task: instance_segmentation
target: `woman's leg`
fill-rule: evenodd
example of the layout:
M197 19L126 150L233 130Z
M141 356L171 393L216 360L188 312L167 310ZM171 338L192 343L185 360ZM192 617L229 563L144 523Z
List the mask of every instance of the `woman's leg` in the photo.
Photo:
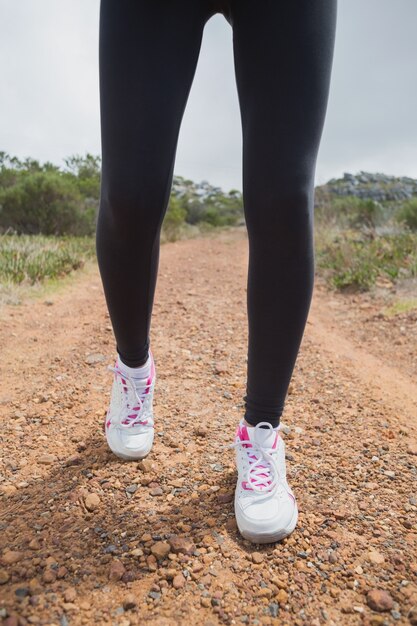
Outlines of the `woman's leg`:
M248 300L249 338L245 420L253 426L264 420L277 427L283 410L285 399L304 331L312 296L314 277L313 218L315 166L327 107L335 37L337 0L232 0L232 19L235 68L243 131L243 198L249 239Z
M192 0L100 0L99 59L102 159L101 195L96 234L96 252L108 308L116 340L116 349L126 366L137 367L145 363L148 357L150 324L159 258L159 239L161 226L169 200L179 129L197 64L207 12L204 8L205 3Z

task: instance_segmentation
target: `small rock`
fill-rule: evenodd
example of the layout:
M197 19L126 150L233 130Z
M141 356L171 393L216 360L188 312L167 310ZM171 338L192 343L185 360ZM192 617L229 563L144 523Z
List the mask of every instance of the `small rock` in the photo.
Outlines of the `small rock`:
M56 577L56 572L52 569L46 569L44 572L42 577L44 582L49 584L55 582L57 575Z
M183 574L177 574L173 579L172 583L174 588L176 589L180 589L184 587L185 583L186 582L184 577Z
M106 360L106 358L103 354L99 353L91 353L86 357L85 362L90 365L102 362Z
M195 552L196 547L192 540L187 538L175 535L171 535L168 540L172 552L177 553L183 553L187 555L191 555Z
M135 596L131 593L127 595L123 601L123 607L125 611L134 609L137 605L137 602Z
M148 594L148 596L155 600L159 600L161 598L161 594L160 592L150 591Z
M0 585L7 583L10 577L9 573L6 570L2 569L0 571Z
M166 542L162 541L157 542L151 546L151 551L154 556L158 559L162 559L166 557L169 553L171 549L170 544Z
M135 548L137 549L133 549L130 553L131 556L138 557L142 557L144 554L143 550L139 548Z
M284 589L280 589L276 597L277 602L281 605L283 605L287 603L288 599L288 594Z
M230 493L219 493L217 496L218 501L221 503L227 503L232 502L234 498L234 493L232 492L228 492Z
M77 596L76 588L70 587L64 591L64 598L65 602L73 603L75 600Z
M151 472L154 468L155 470L155 464L149 459L142 459L138 464L138 468L141 470L146 473Z
M115 582L120 581L126 570L122 562L117 560L115 560L111 563L109 573L109 580Z
M62 566L58 568L57 573L57 578L59 579L63 579L67 575L68 571L66 567L64 566Z
M226 362L217 362L214 367L214 370L216 374L223 374L228 373L229 369L229 368Z
M370 608L374 610L379 612L390 611L393 607L393 600L391 596L387 591L378 589L373 589L368 592L367 597L367 603Z
M45 465L49 465L53 464L56 460L56 456L52 454L46 454L48 453L41 455L37 460L38 463L41 464Z
M252 555L252 561L256 564L260 564L263 562L264 558L263 554L258 552L254 552Z
M149 492L151 496L158 496L163 495L163 491L161 487L157 487L150 489Z
M19 561L23 558L24 554L18 551L6 550L3 555L2 558L2 562L6 565L10 565L15 563Z
M31 550L39 550L41 546L39 540L35 538L31 540L28 546Z
M412 607L411 608L408 613L408 617L409 623L413 626L417 626L417 605L416 605Z
M16 486L12 485L4 485L0 487L0 493L1 493L6 496L10 496L15 494L17 491L17 490Z
M382 564L385 560L384 556L380 553L376 551L370 551L368 554L368 560L373 563L376 564Z
M84 500L85 507L86 507L88 511L92 511L98 508L100 504L100 497L95 493L90 493L88 494L87 494Z
M31 595L33 596L41 594L43 590L41 584L37 578L32 578L30 581L28 586L30 590Z
M417 443L412 442L408 444L407 452L412 455L417 455Z

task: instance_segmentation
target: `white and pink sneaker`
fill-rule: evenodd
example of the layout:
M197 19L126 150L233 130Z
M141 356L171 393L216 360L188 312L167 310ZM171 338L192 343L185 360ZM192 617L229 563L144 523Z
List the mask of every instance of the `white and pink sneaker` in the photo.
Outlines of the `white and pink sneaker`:
M105 421L104 428L107 441L110 448L118 457L128 460L136 460L144 458L152 448L154 437L153 399L156 376L155 365L151 351L149 351L151 362L149 378L134 379L119 369L117 358L114 367L108 364L108 369L114 372L114 377L110 402Z
M289 535L295 528L298 518L298 509L295 497L287 482L285 458L285 444L279 432L280 426L275 430L269 422L262 422L253 427L248 427L244 424L242 419L236 430L235 441L230 447L235 448L238 476L234 503L237 526L242 536L254 543L270 543L278 541Z

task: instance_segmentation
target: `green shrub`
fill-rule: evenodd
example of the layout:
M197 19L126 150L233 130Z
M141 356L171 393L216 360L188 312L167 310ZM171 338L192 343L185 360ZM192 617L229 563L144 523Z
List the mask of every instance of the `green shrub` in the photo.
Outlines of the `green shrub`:
M83 266L86 259L95 257L95 243L93 237L62 237L34 235L2 234L0 238L0 282L5 283L9 282L18 284L23 283L33 284L46 278L55 278L66 274Z
M336 220L342 227L353 228L367 228L374 229L380 221L383 215L383 208L381 204L371 199L364 199L353 196L345 196L343 197L335 197L331 203L331 209L334 213Z
M329 284L339 289L350 288L354 290L365 291L370 289L375 283L378 277L384 277L394 281L401 276L417 276L417 236L411 233L405 233L380 236L370 239L352 231L347 231L342 233L338 233L331 238L318 232L316 237L317 267L323 271Z
M413 197L402 205L396 214L397 221L404 224L413 231L417 231L417 198Z
M168 208L164 218L163 227L163 232L164 236L167 241L174 241L179 238L183 227L186 215L186 211L177 198L171 196Z
M20 174L13 186L0 189L0 226L4 229L11 227L20 233L54 235L68 234L77 235L85 235L93 233L95 218L95 208L84 201L74 182L65 177L59 172L51 171Z

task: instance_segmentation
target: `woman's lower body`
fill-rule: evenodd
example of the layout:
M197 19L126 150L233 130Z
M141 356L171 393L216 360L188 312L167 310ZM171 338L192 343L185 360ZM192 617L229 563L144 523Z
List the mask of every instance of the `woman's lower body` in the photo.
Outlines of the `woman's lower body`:
M249 332L245 412L236 429L234 443L238 473L234 504L237 526L242 536L256 544L282 540L294 530L298 519L297 503L286 477L285 444L280 434L280 418L308 316L314 281L313 217L315 167L327 106L335 36L337 0L100 0L100 89L102 144L101 196L97 227L97 256L118 353L115 365L111 399L104 429L111 450L123 459L144 458L152 449L154 430L152 402L155 382L155 369L149 335L159 259L160 232L170 196L179 130L198 60L204 27L210 16L222 12L233 29L233 49L243 136L243 200L249 243L247 305Z
M101 198L97 226L97 256L120 362L131 368L140 368L149 358L151 317L158 269L160 232L170 195L180 126L195 73L205 24L216 13L223 13L232 27L235 71L243 134L243 198L249 245L249 259L247 293L248 333L247 381L244 419L254 427L261 423L278 427L306 323L313 291L315 265L313 224L315 168L328 101L335 37L337 0L101 0L99 57L102 146Z

